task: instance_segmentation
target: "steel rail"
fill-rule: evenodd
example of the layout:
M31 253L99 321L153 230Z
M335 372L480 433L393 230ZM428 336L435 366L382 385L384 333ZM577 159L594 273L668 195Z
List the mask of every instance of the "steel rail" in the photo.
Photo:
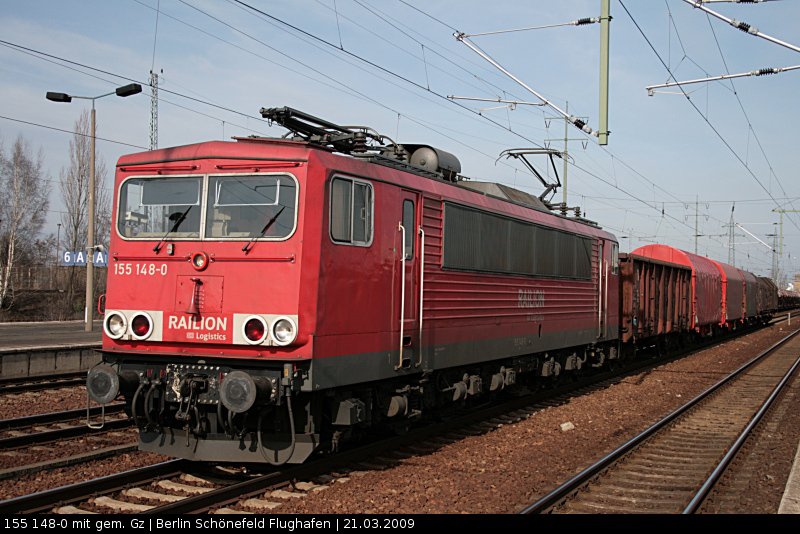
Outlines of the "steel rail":
M620 379L649 365L660 365L673 359L706 348L704 344L681 352L672 358L661 358L657 361L642 360L621 374L600 373L587 380L510 401L499 406L479 408L467 414L437 425L416 429L402 436L363 446L278 472L273 472L245 481L232 484L200 495L188 497L177 502L155 507L146 513L151 514L182 513L199 513L233 503L262 492L272 486L278 486L300 477L312 477L316 474L344 464L362 461L370 457L400 446L415 444L427 438L454 433L472 434L468 427L528 407L549 405L566 395L580 395L589 387L595 387L611 380ZM186 460L172 460L160 464L16 498L0 502L0 514L25 512L30 513L47 511L58 505L75 504L97 494L107 494L146 483L151 480L178 476L194 464ZM727 337L717 340L725 341Z
M81 372L13 378L9 378L0 380L0 394L34 391L46 389L53 389L80 385L84 385L86 380L86 371Z
M37 431L22 435L0 438L0 450L67 439L92 434L101 434L106 431L110 431L122 429L132 426L132 421L126 418L124 419L110 420L106 421L103 430L99 431L82 424L65 428L41 431Z
M698 510L708 494L721 477L730 463L756 428L780 394L789 382L800 364L800 356L798 358L769 396L741 433L714 470L709 476L683 511L682 514L693 514Z
M70 504L85 500L97 493L107 493L124 489L129 486L155 479L179 475L190 464L185 460L171 460L166 462L127 471L91 480L19 497L0 502L0 515L20 513L35 513L48 511L54 506L61 504Z
M269 489L280 486L293 480L318 476L338 467L367 459L379 455L384 452L419 442L429 438L461 430L470 426L537 404L537 400L527 396L520 399L515 399L499 406L492 406L476 410L446 422L413 430L406 434L362 446L351 450L338 453L334 456L321 458L277 472L272 472L262 476L217 489L201 494L187 497L179 501L155 507L143 513L159 515L168 514L197 514L236 503L244 499L255 497ZM627 376L630 372L638 372L643 365L634 365L632 369L621 374L591 379L588 383L565 386L560 395L569 395L582 394L583 388L590 387ZM558 392L550 391L547 396L537 399L540 404L558 399ZM773 350L781 344L800 332L799 330L780 341L768 350ZM660 365L669 359L661 359L650 364Z
M57 412L53 412L0 420L0 432L7 430L16 429L30 426L48 424L59 422L65 422L78 419L85 419L86 415L86 408ZM106 405L105 410L105 414L111 414L123 411L124 407L124 403ZM90 416L100 415L102 407L94 407L90 409Z
M38 380L54 380L71 378L84 377L86 376L86 371L72 371L74 372L58 373L14 377L0 378L0 386L30 382Z
M686 404L675 410L648 428L562 484L552 491L521 511L520 514L539 514L548 511L582 487L634 449L661 430L686 413L714 393L800 333L798 330L786 336L718 382L708 388Z

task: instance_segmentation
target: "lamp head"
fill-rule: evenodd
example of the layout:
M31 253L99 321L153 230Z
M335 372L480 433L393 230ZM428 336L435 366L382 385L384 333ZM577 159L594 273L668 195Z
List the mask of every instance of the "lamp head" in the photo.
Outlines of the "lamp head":
M142 86L136 83L132 83L125 86L119 87L115 90L117 96L125 97L137 94L142 92Z
M46 99L56 102L61 102L68 103L72 101L72 97L65 93L55 92L46 92Z

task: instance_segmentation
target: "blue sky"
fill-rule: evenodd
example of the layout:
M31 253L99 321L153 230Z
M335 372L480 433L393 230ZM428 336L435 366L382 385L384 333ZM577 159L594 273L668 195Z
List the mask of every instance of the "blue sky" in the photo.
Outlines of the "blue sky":
M259 108L288 105L341 124L367 124L399 141L433 144L459 156L465 176L511 184L538 194L538 183L518 165L494 163L501 150L563 138L563 122L546 120L555 113L537 106L483 111L484 118L442 98L447 95L536 99L453 38L453 28L469 33L566 22L599 14L600 0L460 2L406 0L247 0L248 4L336 46L332 47L228 0L31 0L5 3L0 11L1 40L106 71L102 73L0 45L0 135L7 146L19 133L44 152L46 172L53 181L68 161L68 134L15 122L9 118L70 130L86 101L56 104L43 99L46 90L96 96L133 80L146 82L150 68L164 69L159 118L159 146L165 147L241 135L284 133L260 120ZM610 144L604 148L574 128L570 129L572 164L569 170L569 200L587 212L589 217L619 236L623 251L656 241L693 251L695 199L699 197L699 252L727 262L727 225L734 200L736 221L768 243L778 217L772 208L800 209L793 125L800 119L796 98L800 71L685 87L700 113L681 94L646 95L645 86L666 81L669 75L618 1L612 0L610 107ZM800 64L800 54L738 31L678 0L622 1L679 80ZM528 85L598 127L598 25L540 30L474 38L475 42ZM143 94L128 98L107 97L97 102L98 136L143 148L149 145L150 96ZM800 45L796 24L800 11L797 2L783 1L752 5L713 3L709 7L795 45ZM770 251L742 232L737 232L736 264L759 274L769 274ZM793 276L800 266L800 213L785 216L783 269ZM110 169L120 155L140 149L98 140L99 149ZM55 233L61 202L54 186L46 231ZM461 101L461 105L475 111L492 104ZM705 115L724 140L720 139L700 114ZM416 6L441 22L410 8ZM215 108L185 97L213 103Z

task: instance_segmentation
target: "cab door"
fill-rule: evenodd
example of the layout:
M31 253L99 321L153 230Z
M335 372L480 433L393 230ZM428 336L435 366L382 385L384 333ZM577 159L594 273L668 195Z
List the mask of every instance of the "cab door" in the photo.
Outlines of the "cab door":
M396 253L398 263L399 283L398 308L397 315L399 331L397 341L399 356L394 370L413 368L417 362L420 326L419 319L419 297L420 247L419 194L412 191L402 190L399 198L397 231L398 235Z

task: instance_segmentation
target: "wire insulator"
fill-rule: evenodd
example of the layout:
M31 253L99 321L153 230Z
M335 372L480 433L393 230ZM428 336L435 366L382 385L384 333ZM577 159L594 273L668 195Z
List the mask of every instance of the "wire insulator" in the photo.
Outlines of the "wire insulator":
M754 27L747 23L743 22L737 21L733 19L730 24L736 28L746 33L757 35L758 31L756 27Z
M756 76L760 76L767 75L776 74L780 71L779 70L775 68L763 68L756 71Z
M740 30L744 32L748 32L750 28L750 25L744 22L738 21L734 19L732 19L730 23L731 25Z
M577 118L576 118L573 123L574 125L580 129L583 129L586 124L585 122Z
M575 21L575 26L590 24L595 22L595 19L591 18L582 18Z

